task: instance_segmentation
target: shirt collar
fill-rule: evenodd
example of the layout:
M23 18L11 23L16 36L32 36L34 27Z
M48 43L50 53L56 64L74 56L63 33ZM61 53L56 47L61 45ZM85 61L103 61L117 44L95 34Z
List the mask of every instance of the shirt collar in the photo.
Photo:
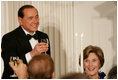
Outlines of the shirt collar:
M28 32L21 26L21 27L25 33L27 35L28 34L33 35L37 32L35 32L32 34L31 34Z

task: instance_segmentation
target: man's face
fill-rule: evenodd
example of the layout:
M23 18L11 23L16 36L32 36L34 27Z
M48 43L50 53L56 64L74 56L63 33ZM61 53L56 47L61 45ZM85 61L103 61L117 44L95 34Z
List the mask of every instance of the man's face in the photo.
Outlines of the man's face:
M25 10L24 8L23 14L24 12L24 17L22 18L20 17L18 18L21 26L28 32L32 34L34 34L32 33L38 30L39 23L39 19L38 12L35 8L26 8Z

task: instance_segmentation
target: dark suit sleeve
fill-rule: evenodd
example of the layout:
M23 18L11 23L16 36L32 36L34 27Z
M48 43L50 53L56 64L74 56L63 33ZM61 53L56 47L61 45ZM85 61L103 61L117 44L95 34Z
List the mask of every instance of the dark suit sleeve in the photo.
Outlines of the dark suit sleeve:
M17 38L15 33L11 34L12 33L8 34L7 34L3 36L1 45L2 51L2 56L4 63L4 70L2 78L5 79L9 79L13 78L9 76L13 74L13 71L9 65L10 57L13 56L17 56L21 59L22 59L25 64L27 64L26 57L25 59L25 54L30 51L31 51L31 48L29 48L25 46L26 45L23 40L25 39L23 38L19 40L18 41L18 36ZM21 44L25 44L23 45Z
M13 38L9 38L8 36L4 36L2 39L2 45L1 43L2 52L2 56L4 63L4 72L2 78L11 78L9 77L12 73L13 75L13 72L9 65L10 57L11 56L16 56L16 51L17 49L15 43L14 45L15 41L14 42Z

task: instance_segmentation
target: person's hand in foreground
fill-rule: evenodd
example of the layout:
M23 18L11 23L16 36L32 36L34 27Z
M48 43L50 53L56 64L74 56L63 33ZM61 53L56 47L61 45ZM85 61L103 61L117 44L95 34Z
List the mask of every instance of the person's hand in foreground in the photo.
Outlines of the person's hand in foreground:
M27 68L26 63L25 65L21 59L19 59L18 62L18 66L16 66L18 67L14 66L13 62L9 62L10 67L11 67L18 77L20 79L27 79L28 77Z

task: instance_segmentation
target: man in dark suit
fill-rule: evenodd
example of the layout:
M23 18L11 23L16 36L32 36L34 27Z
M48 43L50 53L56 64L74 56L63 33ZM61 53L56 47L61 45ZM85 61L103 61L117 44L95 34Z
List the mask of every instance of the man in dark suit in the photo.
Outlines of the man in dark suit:
M50 55L50 45L45 44L47 43L43 43L42 44L41 39L48 39L49 41L48 35L42 32L38 31L39 22L39 18L37 9L34 6L30 5L25 5L21 7L18 12L18 18L20 25L19 27L12 31L4 35L2 39L2 45L1 43L2 53L2 57L4 61L4 72L2 78L5 79L5 78L7 79L14 78L9 76L13 74L13 70L11 69L9 65L10 57L13 56L17 56L21 59L22 59L25 64L26 64L30 61L32 57L39 54L43 52L45 52Z

